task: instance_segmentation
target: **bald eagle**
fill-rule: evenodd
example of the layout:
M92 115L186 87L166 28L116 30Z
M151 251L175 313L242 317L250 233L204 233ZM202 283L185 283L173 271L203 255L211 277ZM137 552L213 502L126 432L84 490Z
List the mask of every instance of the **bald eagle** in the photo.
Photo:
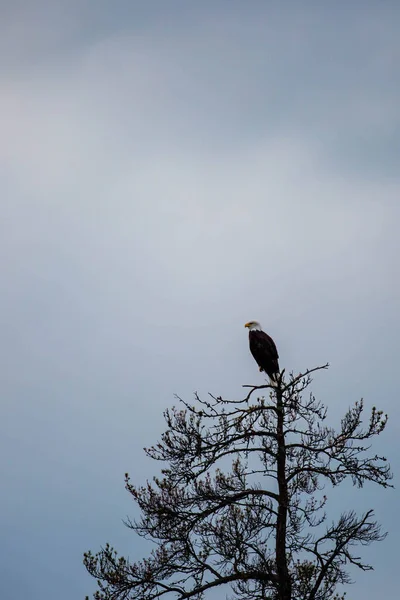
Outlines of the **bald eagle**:
M259 366L259 370L266 372L272 383L277 383L279 372L280 372L278 359L279 357L276 346L272 338L262 330L259 322L255 321L251 321L245 324L245 327L249 329L249 342L250 350L255 360Z

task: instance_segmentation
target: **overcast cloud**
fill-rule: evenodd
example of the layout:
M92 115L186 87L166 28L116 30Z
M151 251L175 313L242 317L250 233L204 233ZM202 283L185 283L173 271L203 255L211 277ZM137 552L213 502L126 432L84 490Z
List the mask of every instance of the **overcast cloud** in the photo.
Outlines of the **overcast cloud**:
M249 352L244 322L257 318L277 342L283 368L297 370L330 361L331 369L317 377L313 388L328 405L333 425L351 402L360 397L390 413L389 427L375 449L388 455L396 475L399 468L399 404L397 392L400 287L399 282L400 155L399 4L394 2L302 3L261 1L95 0L22 0L0 4L0 165L2 308L0 312L2 383L0 425L0 526L2 545L0 595L3 600L72 600L91 592L95 586L82 567L82 553L108 541L135 559L147 550L121 523L136 511L122 485L125 471L139 484L156 471L141 449L157 440L163 429L162 411L174 403L173 393L188 397L196 390L240 398L242 384L262 381ZM354 573L356 584L348 592L353 600L397 597L399 492L368 489L335 493L331 507L373 508L390 534L386 541L362 552L377 570L366 574Z

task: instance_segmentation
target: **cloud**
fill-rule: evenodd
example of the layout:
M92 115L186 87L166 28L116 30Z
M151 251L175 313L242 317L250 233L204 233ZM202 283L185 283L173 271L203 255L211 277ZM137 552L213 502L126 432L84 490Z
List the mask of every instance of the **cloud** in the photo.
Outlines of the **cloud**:
M7 526L7 539L14 543L8 572L17 574L16 557L23 538L40 539L24 546L25 560L36 557L28 577L34 580L33 599L51 595L37 576L52 544L75 575L82 550L113 538L129 547L119 520L132 509L122 490L122 473L134 470L136 478L151 476L153 466L144 460L141 448L155 441L162 428L162 410L173 402L173 391L187 396L195 389L235 396L257 374L248 351L244 321L258 318L277 341L283 365L296 370L329 359L333 368L315 384L336 419L358 395L366 393L370 404L381 398L392 418L384 453L398 434L394 379L398 326L397 237L399 182L396 155L399 90L391 75L399 47L394 21L386 9L358 11L337 9L265 10L265 3L254 3L252 10L228 9L223 2L167 15L126 8L117 16L100 3L81 14L73 4L42 2L35 13L23 2L9 12L0 37L9 68L0 84L3 218L1 226L3 294L1 361L6 370L2 429L4 453L12 453L13 465L3 464L4 479L12 492L3 514L7 524L24 517L20 530ZM384 568L376 551L371 560L380 566L371 585L381 585ZM384 521L394 501L376 496ZM63 570L49 559L52 590ZM73 577L83 596L88 579ZM54 538L61 513L65 522ZM75 591L65 585L65 598Z

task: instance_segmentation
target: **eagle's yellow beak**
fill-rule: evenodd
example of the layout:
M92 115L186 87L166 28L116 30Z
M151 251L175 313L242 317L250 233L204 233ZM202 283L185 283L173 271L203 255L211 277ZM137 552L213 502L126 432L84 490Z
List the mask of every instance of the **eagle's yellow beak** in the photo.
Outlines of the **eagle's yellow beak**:
M248 328L250 326L250 322L248 322L243 326L246 328Z

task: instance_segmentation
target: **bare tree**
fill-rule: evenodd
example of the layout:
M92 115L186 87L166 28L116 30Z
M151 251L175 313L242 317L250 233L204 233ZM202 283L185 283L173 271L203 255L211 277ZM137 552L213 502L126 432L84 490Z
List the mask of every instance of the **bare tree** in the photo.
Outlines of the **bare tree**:
M362 427L363 401L356 402L345 415L338 431L325 425L326 409L312 394L303 394L311 382L311 373L328 367L324 365L284 380L282 372L278 386L247 386L248 394L243 400L233 401L211 396L205 401L196 395L194 405L179 399L183 408L165 411L165 417L168 428L160 442L145 451L149 456L163 463L162 475L143 487L135 487L126 473L126 488L141 510L141 520L125 523L140 536L153 541L156 545L149 557L132 564L107 544L98 554L86 553L83 561L90 574L98 580L97 600L154 600L168 595L180 600L203 597L212 588L226 587L234 598L261 600L329 600L343 598L337 591L337 585L351 583L346 567L354 565L363 571L373 569L355 553L354 546L366 545L384 538L371 510L359 516L353 511L343 513L336 522L328 525L325 510L327 499L323 492L328 485L336 486L349 477L358 488L369 482L390 488L391 473L385 458L369 454L369 440L384 430L388 417L373 407L367 426Z

